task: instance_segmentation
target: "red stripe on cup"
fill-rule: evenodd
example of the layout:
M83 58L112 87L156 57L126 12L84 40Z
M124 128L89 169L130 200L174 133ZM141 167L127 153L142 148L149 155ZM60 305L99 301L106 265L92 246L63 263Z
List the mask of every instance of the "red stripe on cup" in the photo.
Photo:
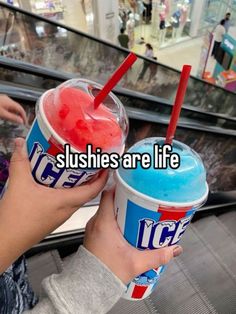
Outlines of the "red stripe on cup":
M141 286L135 285L133 292L131 297L135 299L141 299L146 291L148 287L149 286Z
M171 220L175 220L177 221L181 219L182 218L186 217L186 213L188 212L190 208L186 209L186 211L179 211L179 209L175 212L172 210L168 211L168 209L163 209L159 208L158 213L162 214L161 215L159 221Z
M50 137L48 144L49 142L50 147L48 148L47 153L53 156L55 156L59 153L62 153L63 150L59 148L53 143L51 138Z

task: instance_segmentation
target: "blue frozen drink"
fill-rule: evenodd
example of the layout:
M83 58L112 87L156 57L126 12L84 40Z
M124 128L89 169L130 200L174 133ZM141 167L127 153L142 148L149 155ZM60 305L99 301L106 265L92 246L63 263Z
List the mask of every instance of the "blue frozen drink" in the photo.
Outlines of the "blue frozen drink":
M189 147L181 142L173 141L172 148L172 153L177 153L180 157L180 165L178 169L173 169L169 166L165 169L156 169L153 167L154 153L154 145L158 144L161 148L165 143L165 138L148 138L137 143L127 151L133 153L148 153L152 158L152 166L148 169L143 169L139 163L137 168L132 170L125 169L121 167L116 171L116 180L117 184L115 198L115 207L117 211L117 221L124 236L129 243L140 250L151 249L156 249L171 245L177 244L185 231L193 216L196 209L203 205L207 198L208 192L208 186L206 180L206 172L200 156ZM143 299L150 295L157 284L164 267L162 266L157 269L151 270L134 279L128 286L124 298L131 300L138 300Z

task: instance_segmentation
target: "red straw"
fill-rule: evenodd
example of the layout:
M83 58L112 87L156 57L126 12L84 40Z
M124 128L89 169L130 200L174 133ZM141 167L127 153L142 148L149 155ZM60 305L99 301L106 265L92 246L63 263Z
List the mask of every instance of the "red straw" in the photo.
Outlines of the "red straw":
M98 107L103 101L114 87L120 80L123 76L133 64L137 59L137 57L134 53L130 53L127 57L123 62L104 86L103 88L94 99L94 108L97 109Z
M174 137L181 109L184 99L191 70L191 66L189 65L184 65L182 70L179 84L176 96L174 105L172 111L171 117L167 132L165 144L172 144L172 141Z

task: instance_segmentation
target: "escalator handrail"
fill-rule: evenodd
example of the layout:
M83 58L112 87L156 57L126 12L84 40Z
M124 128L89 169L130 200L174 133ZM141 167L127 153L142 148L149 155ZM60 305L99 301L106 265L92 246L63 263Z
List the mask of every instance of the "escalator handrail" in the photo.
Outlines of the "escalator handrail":
M114 92L118 95L126 96L134 98L136 98L149 101L154 103L173 107L173 103L166 99L156 96L147 94L118 87L116 87L115 89L114 87ZM188 104L183 104L182 107L184 109L191 112L205 115L209 116L223 119L231 121L236 122L236 117L233 117L225 114L213 112L205 111L204 109L197 107L192 106Z
M206 127L203 123L199 123L188 118L180 118L178 125L179 128L185 128L192 129L196 131L203 131L211 133L215 133L223 135L236 137L236 131L231 129L223 129L219 127L207 126ZM126 107L126 110L130 118L156 123L160 123L165 125L169 125L169 115L157 113L137 108L132 108ZM0 84L0 93L4 92L16 100L22 101L24 100L33 104L36 102L41 93L37 91L33 91L29 89L4 85Z
M40 20L58 27L60 27L77 34L88 38L92 40L121 51L122 52L129 53L129 50L111 43L102 39L99 39L89 34L79 31L74 28L52 20L46 18L25 10L21 8L10 5L1 1L0 2L0 6L5 7L10 10L18 12L36 19ZM167 65L157 62L152 59L146 57L137 53L135 54L140 58L149 62L152 63L159 65L167 69L175 72L179 74L180 74L180 71ZM213 87L217 89L221 89L222 91L226 93L230 93L235 96L235 92L229 91L222 87L211 83L202 79L199 78L191 75L191 78L194 80L200 81L201 83L206 84Z
M60 82L77 77L76 75L50 69L41 66L28 63L24 61L21 61L0 56L0 66L13 71L16 69L21 72L34 75L38 75L41 77L48 79L56 80ZM137 98L150 101L154 103L169 106L174 105L169 100L156 96L134 91L117 86L114 88L114 92L123 96L129 96L127 97ZM201 108L195 107L184 103L183 107L185 110L206 115L213 117L220 118L231 121L236 122L236 117L232 117L228 115L219 113L210 112L206 111ZM98 81L101 85L104 82Z
M13 71L16 70L20 72L21 72L34 75L38 75L44 78L56 80L62 82L77 76L72 74L45 68L45 67L39 65L35 65L27 62L1 56L0 57L0 66Z
M197 122L192 120L188 118L184 118L180 117L179 120L178 124L178 128L185 128L197 131L201 131L220 134L223 135L229 135L235 137L236 135L236 130L228 129L224 129L219 127L213 126L207 126L202 123ZM169 116L165 114L163 114L152 112L145 110L137 108L128 108L126 105L126 111L129 117L133 119L142 120L154 123L159 123L163 124L167 126L169 125Z

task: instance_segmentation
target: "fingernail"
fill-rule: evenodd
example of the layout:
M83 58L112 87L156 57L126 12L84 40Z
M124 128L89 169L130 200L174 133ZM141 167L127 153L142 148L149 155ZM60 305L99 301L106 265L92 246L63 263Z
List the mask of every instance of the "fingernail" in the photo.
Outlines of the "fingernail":
M176 257L182 254L183 252L183 248L181 246L177 246L174 250L173 252L173 256Z

